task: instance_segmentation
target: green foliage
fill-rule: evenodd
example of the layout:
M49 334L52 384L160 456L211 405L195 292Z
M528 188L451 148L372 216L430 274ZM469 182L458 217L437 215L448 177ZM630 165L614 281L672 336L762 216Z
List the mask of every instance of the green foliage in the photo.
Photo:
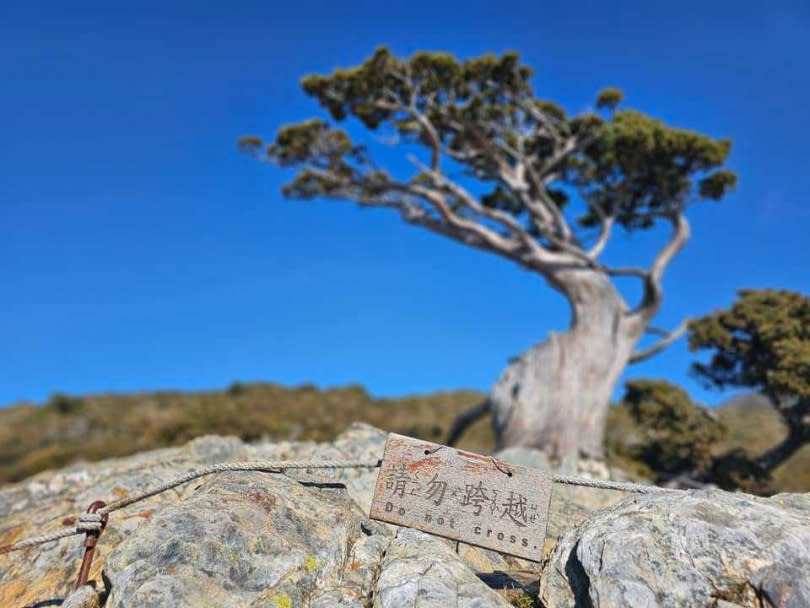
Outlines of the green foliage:
M378 101L386 99L386 91L390 91L396 99L409 98L414 94L420 96L424 106L427 97L434 97L444 104L455 118L479 119L508 116L509 106L493 99L496 86L512 92L526 92L530 90L528 80L531 76L530 68L521 65L517 53L506 53L500 57L491 54L461 62L450 54L438 52L418 52L406 61L395 58L387 48L378 48L366 62L353 68L334 71L330 76L312 75L302 79L302 89L321 104L337 122L351 116L358 118L367 128L375 129L388 120L396 122L396 112L381 106ZM450 127L449 119L435 115L446 131ZM417 93L407 78L413 79L420 87Z
M227 395L232 397L236 397L244 394L248 389L246 385L242 382L236 381L229 385L226 391Z
M711 198L717 201L736 185L733 173L721 168L730 153L730 140L717 140L690 130L669 127L661 121L634 110L620 110L594 130L594 140L582 156L572 160L570 178L592 205L598 205L603 211L616 214L619 222L628 228L647 228L652 226L656 218L682 208L693 198Z
M581 228L595 224L598 210L616 215L618 223L629 229L651 228L658 218L668 218L691 202L702 199L719 200L737 184L734 173L723 167L730 152L730 141L671 126L638 111L618 108L624 96L617 88L605 88L599 94L595 105L607 115L587 113L570 117L557 103L536 97L531 84L532 70L513 52L461 60L443 52L419 52L406 59L395 57L387 48L379 48L365 62L352 68L335 70L332 74L305 76L301 86L337 123L353 117L372 132L384 126L394 130L403 144L426 148L435 164L439 150L472 177L491 186L483 200L487 206L505 211L525 223L527 230L534 231L522 196L502 175L514 162L499 151L521 147L526 157L526 172L553 178L534 181L530 195L541 200L551 196L562 207L562 191L577 191L591 210L577 220ZM317 119L282 128L269 146L253 135L240 141L242 149L279 165L301 167L297 176L283 189L286 196L302 199L323 196L383 204L404 200L407 182L397 182L370 160L368 149L352 142L347 133ZM565 155L559 156L560 142L576 143Z
M708 363L695 363L693 369L697 376L713 387L749 387L758 389L770 397L797 396L804 400L810 399L810 298L797 292L767 289L757 290L745 289L739 291L737 300L728 310L721 310L692 322L690 326L689 344L691 351L708 350L713 353Z
M769 495L778 491L806 491L810 486L810 444L798 449L776 468L768 469L760 462L759 456L785 440L786 428L778 413L769 405L767 400L753 393L738 396L728 405L711 412L692 402L684 390L662 381L639 380L628 382L625 400L610 409L606 447L609 459L617 466L640 475L656 477L660 480L681 476L702 483L714 484L724 489Z
M711 470L707 476L708 480L720 487L727 490L740 490L750 493L768 495L774 493L774 487L771 476L758 465L754 457L748 452L741 448L734 448L715 457L712 462Z
M634 421L642 431L644 438L638 448L638 456L650 469L663 476L673 476L683 473L706 472L712 464L712 449L724 435L725 429L706 409L692 402L687 393L678 387L665 381L639 380L626 383L626 391L623 401Z
M597 96L596 105L597 108L602 109L615 110L624 98L624 93L619 89L612 87L607 87L599 92Z
M68 415L77 413L81 411L83 404L81 399L61 393L56 393L52 395L47 404L48 407L63 415Z
M729 309L719 311L693 322L690 326L689 346L693 350L708 350L713 353L708 363L697 362L693 366L694 373L710 387L748 387L757 389L768 398L787 428L787 434L783 441L764 452L754 460L760 472L755 472L756 481L769 478L770 474L804 446L810 443L810 298L799 293L785 290L755 290L747 289L738 291L738 298Z

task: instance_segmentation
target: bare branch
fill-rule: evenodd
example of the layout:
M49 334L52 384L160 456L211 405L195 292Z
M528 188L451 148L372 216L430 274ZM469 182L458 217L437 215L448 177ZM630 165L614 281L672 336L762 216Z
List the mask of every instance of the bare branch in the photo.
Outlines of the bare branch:
M654 281L660 281L665 271L669 264L688 241L691 232L689 223L685 216L681 213L675 213L671 219L673 226L673 233L667 245L663 248L654 261L649 273Z
M522 243L530 256L535 259L538 264L547 265L561 262L560 256L553 253L541 246L533 236L514 216L501 210L487 207L462 186L449 178L441 172L431 170L412 158L412 160L419 168L436 183L438 188L445 192L453 195L458 203L474 214L500 225ZM579 253L577 250L572 253Z
M669 241L658 254L646 275L644 289L644 295L636 312L642 316L645 322L649 321L658 312L663 298L663 292L661 284L662 277L668 266L677 254L681 250L688 240L690 235L690 226L685 216L679 212L674 212L668 216L673 227L673 231Z
M474 125L460 123L445 116L448 126L460 134L464 134L475 142L474 151L440 150L451 158L462 163L468 163L478 156L485 158L495 172L495 177L517 195L533 219L536 226L543 236L558 247L583 259L588 256L574 243L572 230L556 203L547 193L547 183L553 178L552 173L565 158L588 143L584 138L572 137L564 140L558 137L553 138L558 148L540 172L535 169L534 164L521 150L517 150L500 139L486 136ZM380 102L385 109L397 109L411 114L423 127L431 140L433 156L432 169L438 169L437 155L439 150L440 140L435 129L427 117L414 108ZM495 132L502 130L502 126L493 121L490 125ZM433 108L441 112L443 108L437 107Z
M427 117L416 109L415 105L405 105L398 103L389 103L380 101L376 104L379 108L395 111L401 111L409 115L416 120L427 136L430 144L431 152L431 169L438 170L441 156L441 144L439 136L434 127Z
M552 218L555 233L559 234L559 238L568 243L572 243L573 239L573 232L556 202L550 197L544 185L537 193L537 198L545 210Z
M642 268L634 267L617 267L599 266L607 275L617 277L623 276L634 277L641 279L645 281L648 279L648 272Z
M601 206L595 203L590 203L589 206L599 217L600 221L600 235L588 251L588 257L595 260L602 254L611 236L615 219L613 215L606 215Z
M308 171L325 181L331 182L332 188L326 196L333 198L353 200L366 207L385 207L398 209L406 222L423 226L431 230L477 248L492 252L516 261L525 266L539 268L541 261L535 254L527 257L525 248L519 240L507 237L479 222L461 217L452 210L445 195L441 192L422 185L393 182L375 184L369 189L370 184L361 177L336 176L316 167L308 167ZM439 215L430 215L427 209L419 205L419 200Z
M690 319L686 318L675 329L670 332L664 332L662 339L646 349L633 353L629 358L628 363L632 364L641 362L646 360L657 354L682 337L687 330L689 325ZM656 328L649 328L651 333L657 333L663 331Z
M409 185L404 187L404 191L413 193L427 201L435 207L446 222L455 229L477 236L487 243L495 250L510 254L514 252L517 246L517 241L508 239L487 227L477 222L465 219L454 213L448 204L445 196L434 190L419 185Z
M544 112L531 103L524 99L519 99L515 98L514 103L541 125L552 139L559 143L563 140L563 139L558 130L554 127L553 123Z
M655 335L660 337L664 337L668 336L671 332L662 328L652 326L648 326L645 330L645 333L649 333L651 335Z
M469 426L477 420L489 412L491 408L491 404L489 400L485 400L472 408L457 415L453 422L450 430L445 441L445 445L453 446Z

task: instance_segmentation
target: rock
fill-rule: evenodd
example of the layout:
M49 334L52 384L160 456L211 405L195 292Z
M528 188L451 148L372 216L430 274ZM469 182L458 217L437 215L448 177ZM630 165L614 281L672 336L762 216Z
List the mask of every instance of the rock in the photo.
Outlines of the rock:
M513 570L537 570L539 575L539 563L475 546L464 544L466 543L458 543L457 552L458 556L470 567L476 572L481 573L489 573L498 571Z
M810 493L798 494L800 493L781 493L770 497L770 500L782 506L788 506L792 508L803 512L810 518Z
M375 591L373 608L398 608L417 605L421 608L443 608L449 606L460 608L494 608L510 605L480 580L458 557L447 542L413 529L401 528L386 553Z
M72 592L83 551L81 535L0 557L0 605L13 607L62 605L70 607L187 606L355 608L413 606L507 606L505 598L517 606L539 605L538 592L547 608L570 606L715 606L719 608L808 605L810 494L780 494L768 500L720 491L627 497L619 492L561 486L554 487L546 549L561 541L540 572L540 564L367 519L367 513L377 475L374 469L291 471L287 475L253 472L222 473L203 478L113 513L99 543L89 580L96 585ZM23 482L0 487L0 544L76 525L76 515L97 499L109 501L138 492L209 464L235 460L376 460L382 457L386 433L356 423L331 443L291 442L247 444L233 437L202 437L182 446L41 473ZM504 460L530 466L547 466L543 453L520 449L500 453ZM622 476L598 462L585 462L570 471L602 479Z
M61 604L61 608L99 608L102 604L102 598L93 585L84 585L71 593Z
M548 608L590 606L594 608L671 606L696 607L713 606L722 600L727 605L797 607L810 605L810 524L807 496L779 496L767 499L716 490L682 493L642 495L626 499L617 505L594 515L578 528L566 532L543 570L539 596Z
M0 545L75 525L76 518L95 500L111 501L151 487L209 464L234 460L269 459L377 459L382 457L386 434L366 424L355 424L331 443L298 442L247 444L234 437L204 437L196 439L181 447L160 449L94 463L78 463L57 471L45 471L24 481L0 487ZM81 536L76 536L0 557L0 605L18 607L59 602L73 589L83 552ZM208 480L199 480L113 513L99 544L89 578L101 583L101 572L110 553L123 541L140 532L142 525L165 508L193 495L196 488ZM345 483L350 495L367 508L376 478L376 470L351 469L343 471L296 472L294 476L304 479Z
M617 503L626 497L625 493L618 491L554 484L549 511L549 519L543 553L545 557L551 553L561 536L568 530L580 524L594 513ZM540 450L524 447L510 447L495 453L496 457L509 463L530 468L545 470L552 474L559 471L553 468L546 454ZM623 472L610 469L601 461L581 459L570 469L563 472L588 478L605 480L609 479L630 480L629 476ZM521 567L530 567L527 562Z
M362 585L371 581L367 575L356 578L353 585L345 582L347 570L371 569L379 560L380 545L352 551L360 538L366 538L361 530L362 514L344 489L306 487L283 476L251 472L233 472L213 477L188 499L164 509L142 525L136 535L121 543L108 558L104 569L105 579L110 589L107 607L138 606L144 608L164 606L169 596L175 605L205 607L234 606L313 605L323 596L346 599L341 605L362 606L362 599L372 591Z

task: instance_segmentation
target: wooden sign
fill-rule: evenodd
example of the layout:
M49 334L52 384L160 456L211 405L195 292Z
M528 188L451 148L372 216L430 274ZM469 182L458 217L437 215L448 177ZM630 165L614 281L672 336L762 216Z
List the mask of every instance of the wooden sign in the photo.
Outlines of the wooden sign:
M536 561L541 559L546 530L552 483L551 478L541 471L512 465L493 458L391 433L388 437L371 507L370 518L418 529L437 535Z

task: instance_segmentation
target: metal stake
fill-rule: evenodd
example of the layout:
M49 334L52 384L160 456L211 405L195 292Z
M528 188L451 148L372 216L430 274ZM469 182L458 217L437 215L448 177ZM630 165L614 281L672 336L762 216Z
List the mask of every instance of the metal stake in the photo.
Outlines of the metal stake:
M108 514L104 514L101 519L101 529L97 530L87 531L84 543L85 551L77 580L76 590L87 584L88 578L94 555L97 542L107 523L108 519ZM87 513L94 513L99 509L107 505L102 501L95 501L87 508Z

